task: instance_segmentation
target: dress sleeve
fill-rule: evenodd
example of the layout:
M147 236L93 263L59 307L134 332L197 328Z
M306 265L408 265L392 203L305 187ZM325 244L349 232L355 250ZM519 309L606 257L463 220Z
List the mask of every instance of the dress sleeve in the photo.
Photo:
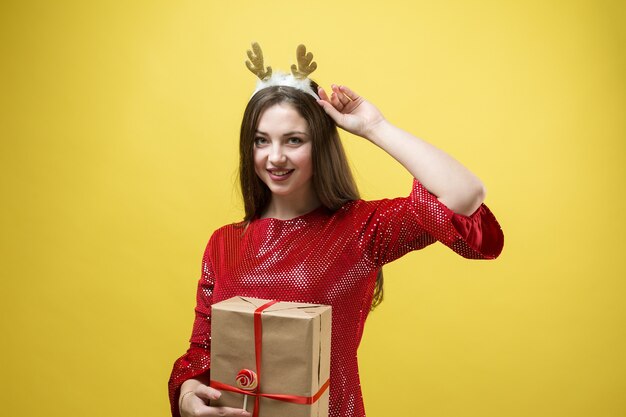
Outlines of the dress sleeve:
M210 240L203 255L201 276L198 282L197 291L194 323L189 347L186 353L175 361L170 377L168 386L172 417L180 417L178 402L180 394L180 387L184 381L209 371L210 365L211 321L211 307L213 300L213 291L215 280L213 268L210 258L210 250L211 242Z
M455 213L443 204L415 178L410 195L406 197L363 202L371 207L366 211L366 217L362 222L362 244L368 257L375 266L379 267L396 259L413 250L420 249L438 240L463 257L471 259L494 259L499 255L503 247L504 238L500 225L487 206L483 203L470 217Z

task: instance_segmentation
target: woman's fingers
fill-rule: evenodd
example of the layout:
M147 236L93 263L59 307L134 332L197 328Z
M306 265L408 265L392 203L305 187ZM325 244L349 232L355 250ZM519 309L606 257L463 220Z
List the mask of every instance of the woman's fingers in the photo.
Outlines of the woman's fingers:
M190 414L184 414L181 416L185 417L188 415L195 417L250 417L252 416L252 414L243 409L227 407L211 407L203 405L193 408Z
M317 101L323 108L326 113L338 123L342 115L331 102L326 101L322 100Z
M336 122L338 126L351 133L359 134L358 131L364 122L362 114L358 115L354 113L356 107L362 104L363 100L360 96L345 86L340 86L333 84L331 85L332 93L330 99L322 87L317 88L320 99L318 102L323 108L326 113Z
M350 99L345 95L343 91L340 90L339 86L338 86L334 84L333 83L332 88L339 101L341 102L343 106L347 105L350 101Z
M332 92L330 98L322 87L318 87L318 94L321 100L329 102L333 107L342 112L348 106L354 101L360 98L358 95L347 87L343 86L339 86L335 84L332 84L331 87Z
M233 416L244 417L251 417L252 414L240 408L224 407L214 407L206 404L206 403L203 399L207 394L213 399L219 398L219 396L215 397L215 392L219 393L218 391L211 388L214 392L203 391L198 393L195 397L187 399L186 397L184 400L184 404L181 404L181 417L187 417L191 416L196 417L209 417L224 416L229 417Z
M329 97L328 96L324 89L320 86L319 88L318 86L318 94L321 100L328 101L329 101Z
M338 96L334 91L331 95L331 104L336 108L340 110L344 107L343 102L342 104L338 97Z
M336 86L332 84L331 88L333 91L331 94L330 99L329 97L324 89L321 87L318 88L318 94L321 100L328 102L335 108L341 111L345 105L344 100L347 102L348 100L344 98L343 100L340 99L338 93L337 95L338 90L336 90Z
M350 98L350 100L355 101L359 99L359 95L357 94L346 86L340 86L339 88L346 96Z
M220 398L221 394L221 392L211 387L204 385L199 385L194 392L199 397L206 400L215 400Z
M227 407L210 407L211 411L205 415L208 417L219 416L227 416L250 417L252 414L242 409Z

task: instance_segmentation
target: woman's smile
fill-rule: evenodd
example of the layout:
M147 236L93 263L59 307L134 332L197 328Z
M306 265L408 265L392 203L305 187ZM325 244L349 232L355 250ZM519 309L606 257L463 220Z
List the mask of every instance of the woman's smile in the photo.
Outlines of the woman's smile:
M294 171L293 169L287 170L284 169L280 170L273 169L269 169L267 170L271 179L275 181L283 181L287 179Z

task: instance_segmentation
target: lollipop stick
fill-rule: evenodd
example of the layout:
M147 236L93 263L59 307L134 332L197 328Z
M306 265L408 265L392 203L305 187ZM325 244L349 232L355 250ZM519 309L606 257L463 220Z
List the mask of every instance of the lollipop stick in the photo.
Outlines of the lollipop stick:
M247 397L249 396L245 395L244 394L244 398L243 409L246 410L247 410Z

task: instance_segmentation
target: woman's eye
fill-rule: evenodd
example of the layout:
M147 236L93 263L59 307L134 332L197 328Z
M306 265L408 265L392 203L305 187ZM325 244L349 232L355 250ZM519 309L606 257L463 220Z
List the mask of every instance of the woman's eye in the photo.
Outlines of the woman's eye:
M289 143L294 144L298 144L302 143L302 139L301 139L297 137L293 137L289 139Z
M262 145L266 143L267 141L268 140L262 137L258 137L254 139L255 146L256 145Z

